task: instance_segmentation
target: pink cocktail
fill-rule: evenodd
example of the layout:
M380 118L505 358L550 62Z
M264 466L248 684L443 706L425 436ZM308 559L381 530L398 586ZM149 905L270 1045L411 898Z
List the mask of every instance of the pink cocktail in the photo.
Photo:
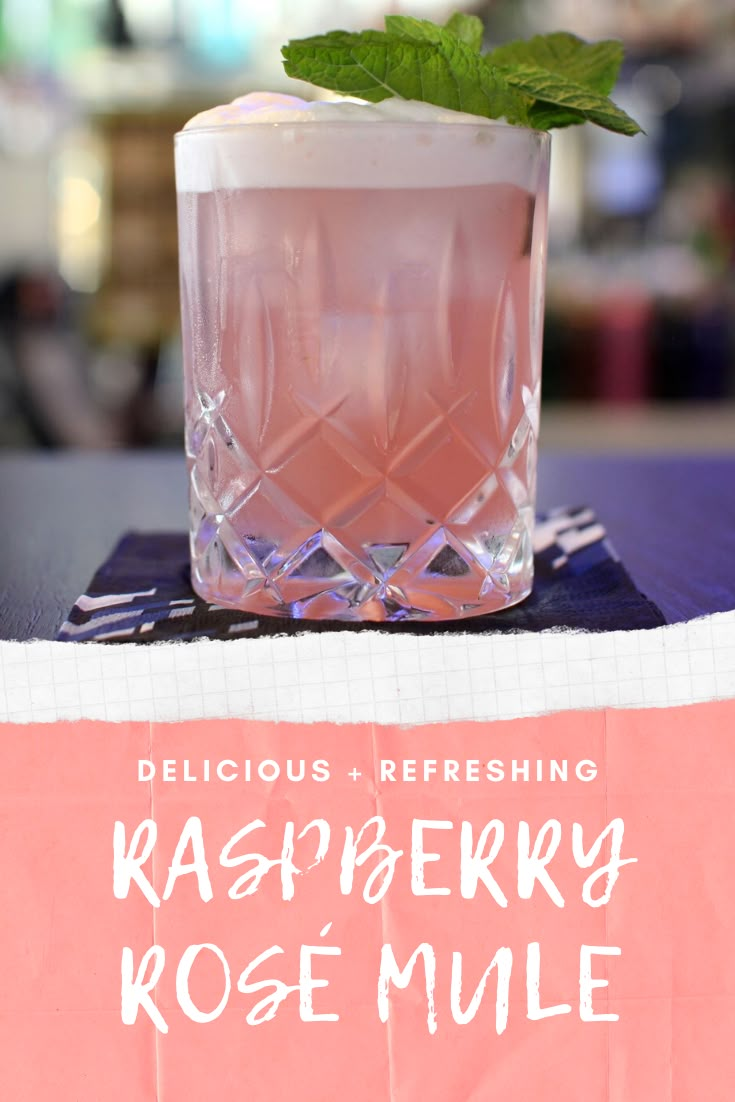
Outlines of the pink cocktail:
M483 122L347 121L258 123L187 130L176 138L193 586L206 601L256 612L305 618L442 620L491 612L518 602L530 593L546 236L548 137L537 132Z

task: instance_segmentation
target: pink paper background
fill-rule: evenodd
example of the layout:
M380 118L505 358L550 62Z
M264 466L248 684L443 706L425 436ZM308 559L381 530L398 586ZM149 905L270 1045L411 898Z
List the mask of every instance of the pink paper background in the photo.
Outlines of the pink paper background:
M517 1102L539 1098L578 1102L730 1102L735 1096L735 957L731 950L735 903L730 857L735 843L734 701L665 710L574 713L492 724L450 724L419 728L279 725L259 722L219 721L166 725L83 723L0 728L0 972L5 997L0 1015L0 1097L19 1102L236 1102L271 1102L289 1097L305 1102ZM387 818L392 842L407 849L410 818L506 820L508 839L494 870L510 898L505 912L481 892L473 902L457 898L457 833L432 836L443 861L427 868L427 882L452 885L450 897L414 898L401 871L381 906L338 895L338 853L297 881L295 900L284 904L272 878L251 898L232 902L225 893L239 871L218 868L218 851L235 830L259 816L270 824L245 849L279 850L283 822L322 816L332 823L335 847L344 824L359 825L377 810ZM317 963L331 987L315 994L315 1008L340 1012L339 1023L301 1023L293 995L270 1023L254 1028L244 1023L254 998L233 992L223 1017L206 1026L188 1021L176 1004L172 972L181 952L194 942L219 944L236 975L260 952L278 942L288 955L258 974L296 982L298 945L318 943L321 927L332 921L328 943L342 946L343 958ZM117 818L129 829L151 814L160 829L152 876L160 893L180 827L194 813L202 818L215 899L203 904L191 877L155 912L134 887L126 901L112 894L112 829ZM600 770L594 783L375 785L374 762L378 757L594 759ZM328 758L334 778L327 783L137 783L136 760ZM570 858L568 824L582 821L590 841L614 815L626 820L623 854L639 861L623 870L608 907L592 911L578 899L583 875ZM537 828L552 816L565 827L561 850L550 868L568 903L559 911L538 888L531 901L519 901L513 887L514 830L521 817ZM458 1027L449 1014L447 974L452 949L462 950L467 971L464 1002L501 944L514 949L508 1031L494 1033L494 978L474 1022ZM380 946L388 940L405 959L422 940L436 947L438 1032L428 1035L420 966L409 990L396 993L388 1028L378 1022L376 999ZM161 1036L142 1013L133 1027L120 1020L120 954L126 944L140 957L153 941L165 946L169 960L157 997L171 1029ZM580 944L620 945L623 956L596 963L595 974L607 975L610 989L595 993L595 1010L619 1013L618 1023L581 1023L577 1010ZM530 940L542 943L542 1003L571 1002L574 1013L536 1023L525 1020L525 947ZM219 1001L206 963L194 975L191 994L206 1007Z

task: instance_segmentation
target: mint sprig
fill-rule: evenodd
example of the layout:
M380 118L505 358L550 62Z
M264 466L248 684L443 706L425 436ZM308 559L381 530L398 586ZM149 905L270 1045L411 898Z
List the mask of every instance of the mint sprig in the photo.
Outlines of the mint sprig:
M568 32L558 32L543 36L537 36L525 41L515 41L495 49L487 56L490 63L506 70L511 81L515 78L519 87L527 77L524 87L535 100L529 111L530 123L541 130L577 124L587 121L599 122L598 113L609 114L612 108L621 125L609 127L627 133L635 133L639 128L631 129L620 111L607 97L615 86L623 60L623 44L612 39L590 44ZM578 97L580 87L595 95L585 110L568 110L572 106L568 93L572 84ZM543 94L543 82L550 74L565 81L563 86L556 81L551 96Z
M438 106L494 119L508 117L521 124L527 119L527 96L513 89L500 71L487 65L482 57L463 41L450 32L444 32L435 41L377 31L367 31L356 34L335 30L328 34L291 42L283 48L284 67L287 74L326 89L376 102L392 97L429 102Z
M392 97L426 102L445 108L543 130L590 121L615 132L631 135L641 132L638 124L608 98L618 76L622 58L622 46L614 40L591 44L564 32L507 44L482 56L483 25L477 17L455 13L445 26L405 16L386 16L384 32L372 30L356 33L340 31L289 42L282 50L286 74L336 92L376 102Z

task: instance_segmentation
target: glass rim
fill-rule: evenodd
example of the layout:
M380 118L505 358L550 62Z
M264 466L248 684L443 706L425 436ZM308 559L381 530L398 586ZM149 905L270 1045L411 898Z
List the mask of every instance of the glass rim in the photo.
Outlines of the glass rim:
M461 132L470 129L492 130L540 138L547 145L551 138L550 132L477 116L477 123L465 118L457 121L421 121L413 119L346 120L270 121L234 123L186 128L175 132L174 141L191 138L199 135L206 136L230 134L234 135L249 131L262 134L266 132L275 133L279 130L297 130L307 132L341 129L350 131L372 128L385 133L388 129L439 130L446 132Z

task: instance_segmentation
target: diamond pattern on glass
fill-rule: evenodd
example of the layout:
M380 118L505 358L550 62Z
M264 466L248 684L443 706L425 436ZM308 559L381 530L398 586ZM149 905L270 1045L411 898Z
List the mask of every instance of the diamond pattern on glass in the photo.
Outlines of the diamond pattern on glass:
M374 196L345 191L200 196L196 200L197 282L189 288L187 418L193 582L199 593L211 601L266 614L382 620L453 618L501 608L520 600L531 588L531 535L538 425L540 320L537 234L528 255L529 194L508 184L489 188L385 190Z

